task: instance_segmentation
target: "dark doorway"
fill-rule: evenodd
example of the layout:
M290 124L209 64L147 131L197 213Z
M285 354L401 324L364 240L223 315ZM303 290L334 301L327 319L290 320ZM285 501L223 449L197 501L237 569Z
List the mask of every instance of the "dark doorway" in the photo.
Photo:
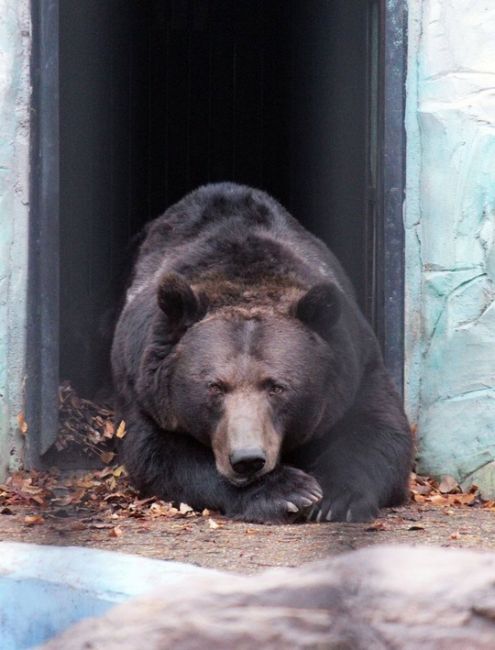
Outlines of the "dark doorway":
M131 263L130 241L146 222L201 183L230 179L263 188L281 201L304 225L325 240L343 262L355 284L361 303L365 305L364 259L365 233L367 102L367 1L207 0L143 1L133 0L64 0L60 5L60 97L61 343L60 378L70 378L82 393L91 395L104 378L111 309L120 280Z
M39 169L38 186L34 188L32 277L33 305L32 335L33 377L39 376L45 397L32 387L30 403L40 405L41 453L55 434L42 423L44 411L54 412L55 401L45 396L54 393L59 380L70 379L80 393L91 398L108 382L108 357L112 322L131 262L136 236L145 224L194 187L212 181L233 180L262 188L280 200L304 226L322 238L339 257L355 285L359 301L381 338L386 361L400 385L402 377L402 310L403 263L401 205L403 193L403 96L405 41L405 9L403 0L214 0L35 0L33 4L36 125L35 162Z

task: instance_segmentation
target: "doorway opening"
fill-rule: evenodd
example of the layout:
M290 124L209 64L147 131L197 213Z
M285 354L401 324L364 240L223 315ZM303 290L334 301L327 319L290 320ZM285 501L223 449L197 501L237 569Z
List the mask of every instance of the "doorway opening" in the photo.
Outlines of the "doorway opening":
M108 356L112 326L132 263L136 239L144 224L194 188L208 182L231 180L258 187L277 198L306 228L324 240L341 261L355 287L359 303L382 339L386 361L400 384L402 371L401 324L396 317L402 308L401 224L398 219L402 194L402 123L387 122L387 111L402 120L405 9L398 0L388 10L380 0L270 0L84 0L50 0L36 4L34 55L40 89L51 74L53 97L39 93L38 150L51 145L55 167L41 169L41 178L60 173L51 186L53 209L48 217L44 193L39 192L34 227L40 229L40 251L46 238L56 243L59 279L57 297L33 296L33 302L52 301L49 319L38 327L51 332L52 355L38 353L38 374L52 364L43 384L45 392L57 390L59 381L69 379L79 393L92 399L109 381ZM41 426L43 454L54 435ZM57 114L57 121L42 119L48 106ZM41 414L55 405L39 397ZM386 203L394 187L400 204ZM40 253L37 265L47 268L47 262ZM43 339L43 331L38 331L31 341ZM395 28L401 37L387 38Z

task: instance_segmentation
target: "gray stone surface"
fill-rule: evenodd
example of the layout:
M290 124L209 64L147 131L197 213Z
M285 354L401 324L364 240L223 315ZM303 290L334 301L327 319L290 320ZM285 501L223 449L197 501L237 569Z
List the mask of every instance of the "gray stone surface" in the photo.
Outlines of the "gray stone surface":
M251 577L242 577L226 574L215 579L194 578L171 590L162 590L117 607L100 618L82 622L43 646L44 650L128 650L142 648L149 650L243 649L332 648L355 650L378 650L394 648L409 650L486 650L495 648L495 555L461 550L382 546L349 553L330 560L296 569L274 570Z
M221 573L184 563L163 561L130 554L78 547L44 546L11 542L0 542L0 650L22 650L43 642L81 619L102 614L115 604L144 593L159 586L169 590L182 581L201 575L215 576Z

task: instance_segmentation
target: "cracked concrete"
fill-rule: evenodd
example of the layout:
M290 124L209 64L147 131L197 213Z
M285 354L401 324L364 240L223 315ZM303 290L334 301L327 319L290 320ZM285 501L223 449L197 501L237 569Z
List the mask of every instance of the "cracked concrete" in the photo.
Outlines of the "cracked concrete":
M0 247L0 479L7 473L9 461L14 468L20 459L21 444L17 430L17 415L22 409L23 388L25 360L29 212L29 152L30 78L29 72L30 58L30 4L28 0L0 0Z
M493 83L495 52L495 5L487 0L425 0L420 3L410 3L407 129L408 137L408 193L405 212L407 272L406 332L407 394L408 409L418 433L420 471L434 475L451 474L466 485L476 482L486 497L495 498L495 90Z

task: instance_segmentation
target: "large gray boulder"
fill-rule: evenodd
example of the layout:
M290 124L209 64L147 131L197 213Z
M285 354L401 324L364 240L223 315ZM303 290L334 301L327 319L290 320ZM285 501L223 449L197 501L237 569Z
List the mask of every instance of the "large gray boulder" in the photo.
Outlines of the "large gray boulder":
M207 577L194 577L169 589L163 589L118 606L99 618L83 621L43 646L44 650L199 650L212 648L223 650L308 648L321 649L377 650L393 648L431 650L493 650L495 646L495 555L464 550L398 546L383 546L364 549L297 569L273 570L247 578L226 574Z

